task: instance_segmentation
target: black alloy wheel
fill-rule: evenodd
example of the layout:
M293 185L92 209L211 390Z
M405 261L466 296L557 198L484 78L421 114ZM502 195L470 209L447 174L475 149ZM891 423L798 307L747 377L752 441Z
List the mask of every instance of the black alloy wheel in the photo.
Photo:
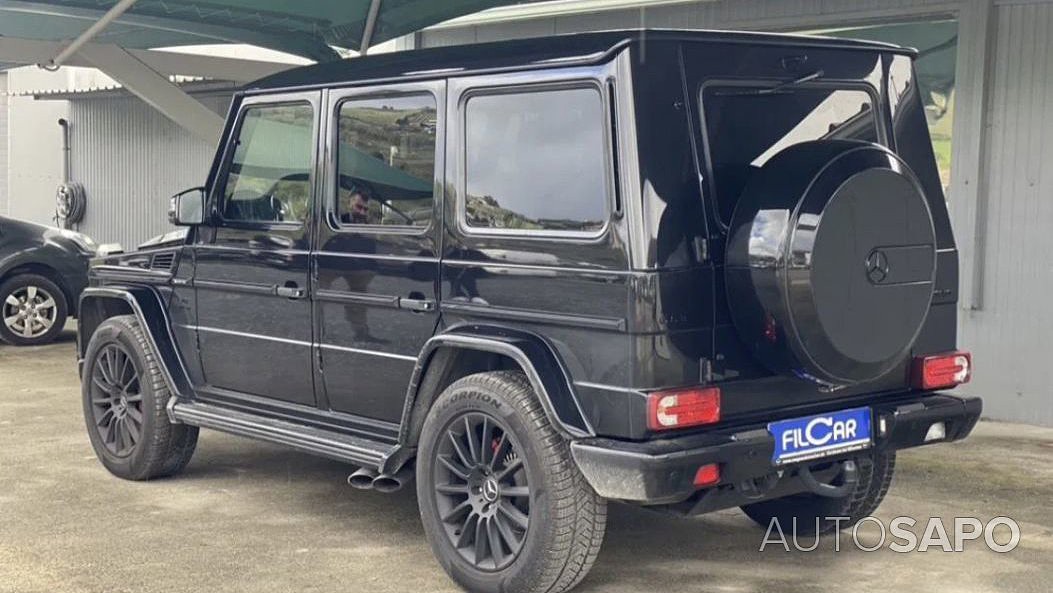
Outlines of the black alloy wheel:
M433 486L439 513L447 537L464 560L481 571L500 570L513 562L522 549L530 523L530 492L525 465L514 437L500 421L483 412L469 412L455 417L444 429L445 437L436 449L436 468Z
M126 457L131 453L142 438L143 426L143 416L140 374L133 357L119 343L109 343L104 346L92 371L90 390L95 427L106 449L115 456Z

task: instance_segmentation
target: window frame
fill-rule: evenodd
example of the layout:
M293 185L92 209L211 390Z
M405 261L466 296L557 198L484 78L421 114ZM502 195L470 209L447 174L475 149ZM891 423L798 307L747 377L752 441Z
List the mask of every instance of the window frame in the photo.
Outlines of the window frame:
M705 92L711 87L769 88L786 82L785 78L754 77L746 78L724 78L718 77L704 80L699 85L694 98L698 106L697 116L700 127L701 153L703 161L698 163L703 179L703 195L708 196L713 209L713 215L722 233L726 235L732 221L723 219L716 189L710 138L710 130L707 122ZM797 85L787 90L804 89L827 89L865 92L870 98L874 114L877 143L889 148L889 132L884 115L886 111L881 94L871 83L850 79L821 79Z
M598 79L593 75L571 72L558 77L554 76L537 80L546 73L534 73L521 83L515 76L497 76L475 79L465 86L457 98L456 117L455 219L458 230L465 236L478 238L495 237L580 243L594 243L605 238L612 225L612 218L617 211L617 192L615 143L613 125L612 104L607 81ZM589 231L520 229L476 227L469 224L467 218L467 106L470 99L483 96L515 95L579 89L590 89L596 92L600 101L601 115L599 123L603 137L604 182L603 218L601 226L597 229Z
M426 81L413 83L403 83L345 88L335 88L328 91L326 116L327 128L325 133L326 151L324 178L323 218L328 229L335 233L390 234L410 236L420 236L430 234L435 227L443 199L444 153L446 140L445 135L445 81ZM403 97L415 95L430 95L435 103L436 113L436 134L433 173L432 215L426 225L418 226L405 225L347 224L339 222L337 204L338 194L337 190L339 163L339 129L340 109L346 103L358 100L370 100Z
M314 215L317 198L318 138L320 127L320 117L321 95L315 91L262 95L244 96L238 105L236 119L226 140L222 162L218 174L210 192L211 216L214 226L226 228L267 230L271 229L296 230L307 228L311 223ZM230 171L246 115L252 109L264 107L279 107L288 105L308 105L312 110L312 122L310 142L311 150L308 168L308 186L309 190L307 214L303 221L250 221L229 219L224 216L226 202L224 194L229 179Z

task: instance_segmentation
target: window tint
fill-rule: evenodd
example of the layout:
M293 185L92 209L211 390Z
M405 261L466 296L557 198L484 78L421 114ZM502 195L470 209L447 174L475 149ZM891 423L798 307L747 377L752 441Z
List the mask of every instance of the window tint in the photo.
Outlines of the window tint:
M223 218L229 221L262 222L304 222L310 208L310 177L313 137L313 108L307 104L250 107L245 112L223 195Z
M466 221L470 227L585 232L599 230L605 222L607 197L607 156L604 140L605 119L600 93L594 89L571 89L538 92L477 96L470 99L466 107Z
M345 101L339 109L338 138L337 216L342 224L394 225L399 226L427 226L432 218L435 166L436 136L436 102L431 94Z
M715 86L704 89L702 100L717 202L723 221L730 221L735 204L752 174L783 149L798 143L821 139L851 139L877 142L877 130L871 95L861 90L808 87L786 88L767 93L763 87Z

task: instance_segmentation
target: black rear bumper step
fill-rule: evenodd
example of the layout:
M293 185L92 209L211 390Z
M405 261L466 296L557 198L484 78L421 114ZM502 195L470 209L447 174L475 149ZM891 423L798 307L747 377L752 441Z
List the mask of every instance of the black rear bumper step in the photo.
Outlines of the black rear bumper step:
M398 445L382 443L368 439L247 413L216 405L196 402L176 402L171 408L171 414L177 420L186 424L287 446L297 450L364 467L380 470L387 459L397 451Z
M582 439L571 444L572 453L585 478L601 496L651 505L668 505L693 500L696 494L719 492L725 503L721 507L707 508L692 505L691 512L716 510L748 502L738 486L775 475L780 478L768 496L787 495L806 490L802 483L781 477L792 478L800 464L772 465L774 440L763 423L715 429L705 433L641 442L633 442L602 438ZM963 439L971 432L982 411L982 401L978 398L932 393L925 395L872 403L874 451L892 451L924 445ZM705 492L698 492L692 481L699 466L713 463L721 465L721 483ZM934 422L945 422L946 437L926 443L925 435ZM813 463L842 460L858 456L858 452L824 458Z

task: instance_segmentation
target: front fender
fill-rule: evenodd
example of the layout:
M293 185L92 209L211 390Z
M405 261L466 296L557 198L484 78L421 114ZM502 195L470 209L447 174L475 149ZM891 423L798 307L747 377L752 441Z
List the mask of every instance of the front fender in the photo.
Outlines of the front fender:
M425 384L429 377L437 379L443 375L443 370L434 367L452 363L451 357L442 354L462 350L467 350L498 354L510 358L520 366L530 382L550 422L564 436L574 439L594 436L595 432L581 409L566 367L553 346L540 336L517 329L497 326L466 325L456 327L431 338L422 349L409 386L401 426L400 441L403 445L414 446L414 426L421 426L430 404L418 405L421 394L435 390L437 386Z
M163 300L156 290L149 286L89 287L82 293L80 301L81 318L78 324L78 368L82 368L87 345L96 328L110 316L133 314L145 331L152 350L157 357L163 376L172 395L178 397L190 397L192 391L186 368L178 352L175 340L171 332L167 310Z

